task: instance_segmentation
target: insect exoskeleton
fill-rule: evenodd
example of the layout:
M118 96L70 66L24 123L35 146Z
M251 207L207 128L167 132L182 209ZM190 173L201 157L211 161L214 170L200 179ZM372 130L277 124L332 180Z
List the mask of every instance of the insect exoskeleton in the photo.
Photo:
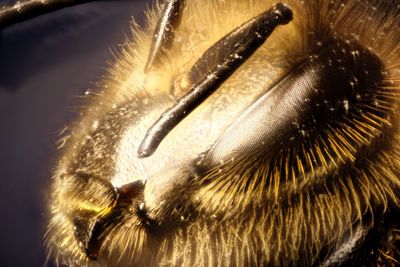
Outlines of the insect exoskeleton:
M148 15L148 25L143 29L133 28L135 39L126 43L102 88L91 95L79 121L69 128L62 142L61 157L54 176L50 206L51 220L46 238L50 253L58 263L70 265L147 266L328 266L396 263L399 235L396 217L398 213L400 180L399 124L398 119L400 42L398 1L324 0L306 1L288 0L283 4L268 0L170 0L158 4Z

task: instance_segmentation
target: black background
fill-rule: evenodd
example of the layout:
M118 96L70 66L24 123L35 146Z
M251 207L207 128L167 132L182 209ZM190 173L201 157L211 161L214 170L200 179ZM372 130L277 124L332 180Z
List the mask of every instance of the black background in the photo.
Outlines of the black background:
M100 80L109 62L113 59L111 51L118 51L119 46L130 34L129 27L133 17L139 24L143 24L145 11L152 2L151 0L129 0L125 1L98 1L60 10L2 30L0 37L0 221L0 267L23 266L44 266L46 254L43 244L43 236L46 229L48 189L52 170L57 158L56 142L58 134L65 124L77 116L75 109L79 102L79 98L87 89L96 87L96 81ZM10 1L0 0L0 5Z

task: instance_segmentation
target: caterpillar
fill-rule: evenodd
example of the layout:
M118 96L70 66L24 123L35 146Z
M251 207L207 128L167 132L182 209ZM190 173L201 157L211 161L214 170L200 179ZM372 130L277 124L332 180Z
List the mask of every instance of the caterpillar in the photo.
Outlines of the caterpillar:
M287 0L282 3L270 0L169 0L156 4L148 13L147 26L143 29L133 26L134 39L127 41L104 83L82 109L82 118L70 125L61 140L60 159L54 171L49 204L50 220L46 237L49 255L57 265L81 266L395 266L399 264L399 213L400 165L399 130L400 34L399 30L400 2L396 0L319 0L309 1Z

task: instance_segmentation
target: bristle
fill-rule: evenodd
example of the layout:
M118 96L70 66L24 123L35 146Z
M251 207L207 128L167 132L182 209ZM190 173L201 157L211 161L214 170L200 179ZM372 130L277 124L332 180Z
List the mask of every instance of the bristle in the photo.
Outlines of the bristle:
M142 266L146 265L177 266L311 266L333 251L344 241L344 236L356 236L353 226L363 224L368 229L374 227L376 217L400 205L400 142L398 105L400 94L400 35L399 31L400 6L396 0L284 1L294 11L294 21L285 26L278 27L267 42L217 90L214 98L200 106L172 135L159 154L173 159L174 153L183 153L176 166L166 166L172 161L144 163L132 171L131 164L136 161L134 143L143 138L136 132L144 134L146 127L177 99L170 91L173 83L190 69L199 57L220 38L246 21L270 8L276 2L271 0L203 0L187 2L173 45L160 59L160 64L144 72L154 30L161 11L160 4L147 13L148 21L145 30L132 25L133 38L125 43L96 95L91 95L79 121L71 126L60 140L63 156L55 173L52 190L51 219L46 237L49 253L55 260L56 265L83 266ZM157 218L154 230L129 210L118 224L112 226L101 248L99 261L90 261L78 244L70 217L83 210L86 215L104 213L112 201L112 195L104 185L95 184L98 179L120 185L142 172L147 174L161 165L166 168L152 174L156 176L179 168L209 148L242 113L269 88L276 85L306 62L317 61L321 54L339 48L345 50L343 58L356 66L364 64L363 74L355 74L347 82L358 93L353 102L346 99L339 101L343 112L328 116L329 120L320 122L321 127L299 129L292 137L277 144L275 150L265 151L262 145L245 154L201 172L195 172L192 166L177 174L177 182L189 171L190 179L168 194L165 203L158 203L151 212ZM380 261L397 263L399 258L398 246L391 241L379 253ZM83 166L90 182L83 184L79 181L77 171ZM366 78L365 88L357 88L360 75ZM363 56L380 62L376 65L363 62ZM130 130L134 137L125 139L125 132ZM392 238L399 241L399 232L392 232ZM124 150L124 141L132 146L132 150ZM130 159L118 165L120 157Z

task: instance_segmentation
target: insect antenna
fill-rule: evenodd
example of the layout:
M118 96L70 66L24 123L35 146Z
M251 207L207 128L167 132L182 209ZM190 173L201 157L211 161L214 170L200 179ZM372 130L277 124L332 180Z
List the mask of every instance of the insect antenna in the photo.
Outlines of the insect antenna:
M159 20L154 33L151 47L149 56L146 64L145 71L148 71L152 66L157 65L158 61L159 60L164 49L168 49L172 47L175 33L175 31L179 26L181 19L184 7L186 0L168 0L165 4L162 12L162 16Z
M207 50L194 65L193 71L200 69L202 65L206 64L206 59L213 54L217 54L221 51L223 56L211 69L211 71L205 73L200 81L192 86L190 90L177 101L175 105L165 111L153 125L148 130L138 149L138 157L142 158L150 156L154 153L159 145L172 129L198 106L203 102L251 56L266 40L277 26L289 23L293 18L292 10L279 2L272 8L243 24L226 35Z
M94 1L94 0L35 0L19 0L12 4L0 7L0 30L21 22L28 20L35 17L49 13L68 7L76 5Z

